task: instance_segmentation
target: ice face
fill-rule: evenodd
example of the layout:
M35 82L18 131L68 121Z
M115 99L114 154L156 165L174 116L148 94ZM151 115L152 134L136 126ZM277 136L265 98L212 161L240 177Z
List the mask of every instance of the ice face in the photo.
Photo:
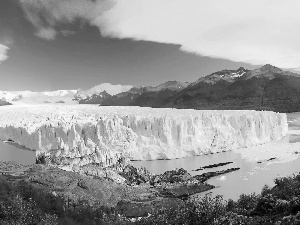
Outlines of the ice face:
M63 165L71 168L73 165L82 166L90 164L96 164L105 167L116 163L121 156L128 157L133 160L143 160L172 159L205 154L209 154L262 144L280 139L288 133L288 127L286 114L264 111L205 111L186 109L161 109L134 107L107 107L91 105L51 105L19 106L2 106L0 112L0 140L12 140L18 144L37 151L37 155L44 152L54 159L53 164Z

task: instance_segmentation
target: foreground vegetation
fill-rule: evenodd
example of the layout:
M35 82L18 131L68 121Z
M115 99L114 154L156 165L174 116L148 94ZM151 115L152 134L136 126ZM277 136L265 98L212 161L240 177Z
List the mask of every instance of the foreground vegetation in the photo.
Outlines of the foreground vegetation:
M54 192L50 193L25 181L13 182L8 181L4 176L0 176L0 225L18 224L26 225L43 224L47 225L62 224L66 225L93 224L117 224L124 220L118 215L114 209L112 208L101 206L92 208L82 200L75 202L70 201L66 196L59 196Z
M263 187L261 194L241 195L237 201L224 201L221 196L214 197L208 196L186 200L185 203L176 210L162 209L153 211L149 216L135 221L136 224L233 224L300 224L300 175L296 175L289 177L276 179L274 188ZM69 202L67 196L60 196L54 193L47 193L40 188L22 180L17 182L9 181L5 176L0 176L0 224L75 224L132 224L133 220L121 216L122 212L117 212L115 209L101 206L97 207L91 207L83 201L73 202Z

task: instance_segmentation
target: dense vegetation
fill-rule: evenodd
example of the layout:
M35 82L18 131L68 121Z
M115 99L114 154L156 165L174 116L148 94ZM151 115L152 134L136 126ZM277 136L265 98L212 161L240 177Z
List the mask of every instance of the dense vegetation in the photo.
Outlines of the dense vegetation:
M187 200L184 205L176 210L161 209L152 212L147 218L143 218L135 222L138 224L205 224L265 224L300 224L300 175L295 175L291 177L281 178L275 179L275 188L264 187L260 194L243 195L236 201L231 200L227 201L223 200L221 196L213 197L209 196ZM66 196L60 196L55 193L47 193L38 187L23 181L16 181L12 182L0 175L0 224L106 224L128 224L132 221L119 215L122 212L116 212L114 209L105 207L91 207L83 201L73 202L69 202Z
M65 196L60 196L54 192L50 193L45 191L44 190L25 181L11 182L3 176L0 176L0 225L7 225L13 224L22 225L41 225L43 224L48 225L61 224L68 225L91 224L89 225L98 224L122 224L123 218L117 214L117 212L112 208L101 206L93 208L88 205L85 201L79 199L77 202L72 202Z

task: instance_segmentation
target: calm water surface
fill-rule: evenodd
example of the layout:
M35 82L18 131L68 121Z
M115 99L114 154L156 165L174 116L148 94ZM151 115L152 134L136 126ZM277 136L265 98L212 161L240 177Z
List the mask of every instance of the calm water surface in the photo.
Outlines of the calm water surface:
M24 165L28 165L36 163L35 162L35 151L32 151L15 144L9 143L3 143L1 140L0 143L0 160L3 161L14 161L20 163Z

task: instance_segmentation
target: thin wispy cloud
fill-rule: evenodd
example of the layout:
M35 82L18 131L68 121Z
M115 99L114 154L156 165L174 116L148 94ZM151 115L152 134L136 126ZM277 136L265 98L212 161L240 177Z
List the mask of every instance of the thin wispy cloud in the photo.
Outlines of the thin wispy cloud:
M7 52L9 48L7 46L0 44L0 63L6 60L7 58L8 60Z
M300 33L300 15L298 11L300 4L299 0L284 1L280 0L165 0L70 0L51 0L47 1L39 0L20 0L29 21L39 30L50 27L57 30L62 23L72 23L78 19L99 28L103 36L118 38L131 38L135 40L142 40L181 45L181 50L209 57L226 59L238 62L243 62L256 65L270 63L283 68L300 69L300 45L299 41Z

